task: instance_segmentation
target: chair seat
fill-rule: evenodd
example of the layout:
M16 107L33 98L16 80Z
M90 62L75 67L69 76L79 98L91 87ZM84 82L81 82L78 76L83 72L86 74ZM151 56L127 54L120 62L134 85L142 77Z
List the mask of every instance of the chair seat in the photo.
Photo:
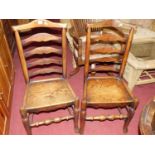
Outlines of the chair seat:
M89 106L89 104L91 105L96 104L100 104L100 106L107 107L125 106L130 103L134 102L134 100L132 96L130 94L123 81L117 78L113 77L101 77L103 78L97 77L99 78L89 78L87 82L87 86L86 90L87 94L87 98L86 99Z
M70 105L74 103L77 98L76 97L69 84L66 80L62 79L56 79L58 80L53 80L40 82L36 82L30 83L27 87L23 109L30 110L36 110L44 108L46 111L46 107L48 109L50 106L51 108Z

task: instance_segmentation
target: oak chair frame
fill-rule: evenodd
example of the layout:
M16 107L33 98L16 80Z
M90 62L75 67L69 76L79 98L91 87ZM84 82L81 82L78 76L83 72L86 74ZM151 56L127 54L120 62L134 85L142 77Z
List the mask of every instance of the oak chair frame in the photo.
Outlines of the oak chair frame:
M104 20L106 21L95 23L87 24L86 46L85 57L84 79L84 86L83 99L81 103L80 122L80 132L82 135L84 131L85 121L95 121L93 120L99 121L103 121L108 120L112 121L116 119L123 119L125 120L123 128L125 134L128 130L128 126L130 122L134 115L135 110L138 104L138 100L132 95L130 91L127 87L125 82L123 79L123 75L126 63L131 45L133 36L134 29L132 27L129 34L129 35L124 34L120 29L117 29L118 25L112 20ZM107 80L108 79L113 79L122 83L123 87L123 91L128 93L131 98L131 100L125 100L127 101L120 103L122 102L117 101L111 104L106 103L102 103L95 101L97 103L89 103L92 101L88 101L88 93L87 86L88 88L88 83L91 79L95 79L99 81L99 80L103 79ZM109 66L104 66L100 68L102 70L98 70L97 67L91 68L90 63L90 54L95 54L96 51L96 53L109 54L123 54L122 60L119 71L116 71L116 69L107 67ZM86 113L87 107L96 108L102 108L106 109L117 108L120 114L118 115L110 115L104 116L106 115L94 116L87 116ZM123 45L120 51L106 48L106 47L102 49L94 51L91 50L91 44L93 41L106 42L106 43L113 42L113 43L118 42L122 43ZM114 37L109 35L104 35L104 33L100 35L95 38L91 38L91 33L95 28L101 29L108 28L112 28L117 31L121 34L121 37ZM117 60L113 59L112 60L112 55L111 57L95 60L98 62L103 62L101 63L108 62L117 62ZM98 71L103 71L103 73L107 73L108 76L98 77L95 76ZM127 116L121 113L121 108L126 108L127 112ZM118 72L118 74L116 75L112 73L114 72ZM94 95L101 92L94 92L93 96ZM95 87L95 83L94 81L94 85ZM100 86L102 85L101 83Z
M23 123L24 126L28 134L32 134L32 132L31 128L33 127L37 127L43 125L48 125L52 123L57 123L62 121L66 121L72 119L74 120L74 128L77 133L79 129L78 125L79 113L79 100L77 96L74 93L69 84L67 80L67 74L66 53L66 32L67 24L58 23L52 22L48 20L40 20L38 19L26 24L14 26L12 28L15 33L15 36L19 55L25 80L26 84L26 91L24 99L24 103L20 110L21 115ZM53 70L49 72L49 69L42 73L61 73L63 77L59 78L52 78L41 80L37 80L31 81L30 79L30 75L28 72L28 65L26 61L26 56L23 49L22 40L20 36L20 32L25 32L36 28L41 28L58 29L62 31L61 37L59 37L49 34L46 36L39 36L35 38L35 36L25 41L25 43L32 42L43 42L57 40L61 39L61 44L62 50L61 52L53 48L49 49L42 47L45 49L31 50L28 54L27 52L27 56L38 54L49 54L47 53L61 54L62 60L62 64L58 61L54 61L54 59L49 60L49 59L43 60L45 61L40 61L29 64L31 66L38 64L38 63L47 64L51 63L51 61L56 64L61 64L62 66L62 71L57 70ZM70 92L74 96L72 101L68 103L61 103L59 104L55 103L54 105L50 104L50 106L33 107L33 105L27 109L24 105L27 104L26 95L28 93L29 89L30 86L39 83L44 83L48 82L51 83L56 81L63 81L67 86ZM41 112L50 112L55 111L61 109L65 109L67 108L70 113L70 115L62 117L58 117L38 122L30 122L30 115L33 114L37 114ZM70 111L70 107L72 108L73 112L72 114ZM40 71L35 74L40 73L41 73L41 69ZM35 75L32 72L32 76Z

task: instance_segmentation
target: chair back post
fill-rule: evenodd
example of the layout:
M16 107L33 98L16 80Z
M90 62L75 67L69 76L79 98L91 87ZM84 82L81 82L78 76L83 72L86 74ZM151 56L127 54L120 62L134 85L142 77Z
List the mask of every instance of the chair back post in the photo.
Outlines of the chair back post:
M28 73L26 61L24 55L24 53L21 40L19 34L18 30L15 30L15 36L18 50L20 59L22 65L22 69L24 76L25 82L28 83L29 82L29 78Z
M66 32L67 28L63 28L62 33L62 44L63 56L62 54L63 58L63 77L66 78L67 78L67 54L66 49L67 51L66 44Z
M132 43L134 33L134 29L132 27L129 33L129 36L127 42L125 50L125 54L124 55L123 60L120 71L120 77L123 77L123 75L125 68L129 53Z
M90 40L91 32L91 28L89 24L87 24L87 29L86 42L86 47L85 52L86 50L85 55L85 61L84 74L84 80L86 80L88 76L89 70L89 59L90 51L89 53L90 49Z

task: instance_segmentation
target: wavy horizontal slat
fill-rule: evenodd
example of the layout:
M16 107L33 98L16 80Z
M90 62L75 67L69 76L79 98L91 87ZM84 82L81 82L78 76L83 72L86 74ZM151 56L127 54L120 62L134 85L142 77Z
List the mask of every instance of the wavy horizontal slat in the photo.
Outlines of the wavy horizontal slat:
M40 65L56 64L61 65L62 65L62 61L60 60L49 58L43 58L39 60L36 60L32 62L27 63L28 68Z
M101 35L97 37L91 38L91 42L94 43L101 41L106 42L126 42L126 38L124 37L122 37L118 35L110 34L105 34Z
M99 67L92 68L91 67L90 72L105 71L110 71L115 72L119 72L119 70L115 68L113 67L115 66L97 66Z
M90 50L90 53L93 54L116 54L114 53L118 54L116 53L120 54L124 52L123 51L119 49L112 47L108 46L110 47L106 47L95 49Z
M31 77L35 76L40 75L51 73L55 73L62 74L62 69L56 69L52 67L48 67L48 68L41 69L31 72L29 72L29 76Z
M111 62L120 63L122 59L120 58L122 57L117 56L119 57L111 57L97 58L92 60L92 62Z
M22 40L22 42L25 46L26 45L33 42L41 42L54 41L55 40L56 41L60 41L63 39L61 37L54 35L46 33L38 33L36 34L35 34L27 38Z
M38 47L28 51L24 53L24 54L26 58L36 54L40 55L43 54L48 54L52 53L62 55L61 49L51 47L45 46L41 46L43 47Z

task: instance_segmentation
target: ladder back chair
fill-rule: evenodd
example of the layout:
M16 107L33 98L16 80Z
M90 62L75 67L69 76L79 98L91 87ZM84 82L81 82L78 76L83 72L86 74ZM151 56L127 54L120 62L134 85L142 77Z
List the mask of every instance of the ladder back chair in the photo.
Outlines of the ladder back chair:
M117 119L125 119L123 130L125 132L127 132L129 123L133 117L136 108L138 104L137 99L131 94L122 78L127 59L133 36L133 29L131 29L128 35L123 33L118 27L117 23L112 20L106 20L104 21L95 23L87 24L86 48L85 57L84 81L84 88L83 99L81 104L80 123L80 133L82 134L84 131L85 121L102 121L109 120L111 121ZM93 108L97 108L110 109L117 108L119 112L119 115L113 115L87 116L86 113L87 107ZM96 54L101 54L104 56L101 58L97 58L91 61L90 56ZM91 34L98 29L103 31L91 39ZM125 108L127 110L127 114L122 114L122 108Z
M84 64L84 60L85 44L86 28L87 24L90 23L96 22L102 20L100 19L72 19L70 20L71 28L69 29L69 33L71 37L68 39L70 43L71 49L72 47L73 59L73 65L74 69L70 74L70 76L72 76L77 73L79 72L80 68L80 66Z
M72 76L77 73L80 69L81 66L84 65L85 61L85 54L86 36L86 30L87 24L99 22L104 21L104 19L71 19L70 22L71 27L69 29L67 34L67 38L68 38L73 55L73 65L74 69L70 74L70 76ZM114 20L114 21L117 25L120 28L124 31L128 31L131 27L133 27L135 31L135 27L130 24L124 23L119 20ZM90 58L92 61L97 58L101 58L103 56L100 54L93 54L95 55L91 55ZM97 34L95 33L100 33L96 31L96 32L94 31L92 35L91 33L91 37L93 37Z
M18 50L23 72L26 83L26 87L23 105L20 110L21 115L24 126L28 134L32 134L32 128L37 127L43 125L48 125L52 123L58 123L62 121L73 119L74 123L75 131L78 131L78 117L79 101L77 97L74 93L72 89L67 80L66 52L66 24L52 22L47 20L35 20L29 23L12 27L13 31L15 32L15 36ZM59 110L60 109L68 109L70 115L62 117L51 118L47 120L39 121L34 121L31 116L43 112L50 112Z

